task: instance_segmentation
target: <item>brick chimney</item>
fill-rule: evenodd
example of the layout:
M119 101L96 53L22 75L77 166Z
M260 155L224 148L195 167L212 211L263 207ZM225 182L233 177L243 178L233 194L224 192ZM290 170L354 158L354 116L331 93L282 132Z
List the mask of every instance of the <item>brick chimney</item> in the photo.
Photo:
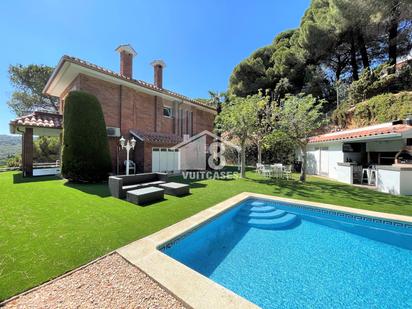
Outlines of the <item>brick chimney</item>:
M163 80L163 68L166 67L166 66L163 60L155 60L150 64L153 66L154 70L154 84L159 88L163 88L162 82Z
M120 74L128 78L132 79L133 63L133 57L137 55L136 51L133 49L131 45L127 44L123 44L116 48L116 51L119 52L120 56Z

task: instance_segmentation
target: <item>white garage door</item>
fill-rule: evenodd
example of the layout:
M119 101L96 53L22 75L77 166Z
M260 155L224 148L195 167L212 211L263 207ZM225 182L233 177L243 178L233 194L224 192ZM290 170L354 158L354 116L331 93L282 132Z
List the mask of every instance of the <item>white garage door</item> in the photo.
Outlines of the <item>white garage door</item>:
M166 148L153 148L152 151L152 172L173 172L178 171L179 167L178 168L179 156L179 151L177 150Z

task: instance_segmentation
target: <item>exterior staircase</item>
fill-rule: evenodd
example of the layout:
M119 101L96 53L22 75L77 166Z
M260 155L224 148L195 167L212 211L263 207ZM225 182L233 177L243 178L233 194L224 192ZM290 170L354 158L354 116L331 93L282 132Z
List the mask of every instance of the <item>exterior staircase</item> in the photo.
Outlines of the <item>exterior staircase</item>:
M234 217L235 222L257 228L262 229L274 230L279 229L284 229L289 227L294 224L297 220L297 216L282 210L276 209L276 207L257 201L255 201L250 204L243 206Z

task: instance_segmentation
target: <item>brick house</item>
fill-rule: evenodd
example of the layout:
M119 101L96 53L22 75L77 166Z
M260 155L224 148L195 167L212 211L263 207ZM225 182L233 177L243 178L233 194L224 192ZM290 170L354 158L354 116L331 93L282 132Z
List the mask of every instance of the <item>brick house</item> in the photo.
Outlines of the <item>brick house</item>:
M80 59L68 56L63 56L51 76L44 89L45 94L58 97L60 101L60 113L63 109L66 97L71 90L79 90L87 92L96 96L101 104L108 132L108 136L113 169L113 173L123 173L125 168L123 163L127 153L119 148L119 139L121 135L127 138L133 137L138 141L130 158L136 163L137 172L148 172L152 170L152 152L154 148L158 150L168 148L183 141L187 138L205 130L212 131L216 110L211 107L182 95L163 88L163 70L166 64L161 60L156 60L151 63L154 71L154 84L149 83L133 78L133 59L136 55L135 50L129 45L120 45L116 50L120 55L120 72L116 73ZM19 123L33 135L33 129L40 129L33 119L45 116L38 113L30 119L29 124L24 127L24 121L19 118L9 123L16 133ZM61 130L61 123L56 129Z

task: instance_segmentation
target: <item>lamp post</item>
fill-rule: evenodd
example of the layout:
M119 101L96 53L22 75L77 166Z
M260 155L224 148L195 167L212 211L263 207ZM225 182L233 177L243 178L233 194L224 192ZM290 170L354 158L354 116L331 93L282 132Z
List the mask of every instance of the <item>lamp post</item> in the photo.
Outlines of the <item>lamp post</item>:
M133 136L131 140L127 140L127 143L124 137L122 136L120 139L120 144L123 150L125 148L127 152L126 170L126 175L129 175L129 153L131 149L134 149L136 142L136 141Z

